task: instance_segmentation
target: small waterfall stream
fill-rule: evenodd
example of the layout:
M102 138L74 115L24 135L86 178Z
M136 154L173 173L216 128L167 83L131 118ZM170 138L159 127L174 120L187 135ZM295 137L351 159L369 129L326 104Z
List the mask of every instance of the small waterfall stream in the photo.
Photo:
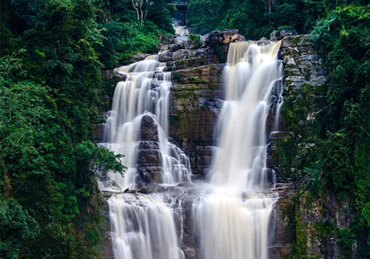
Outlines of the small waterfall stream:
M108 200L112 229L114 257L121 259L182 259L186 257L182 249L184 215L191 220L199 249L197 259L267 259L269 254L271 218L278 195L269 191L268 172L266 165L267 135L266 121L271 105L276 105L272 99L272 91L281 99L282 63L276 58L280 43L271 43L267 45L259 45L250 41L230 44L227 63L223 73L226 96L219 120L217 145L208 179L209 184L197 186L191 197L185 190L180 196L178 192L166 192L147 195L122 193L126 188L135 189L137 180L137 166L141 124L143 116L150 116L158 127L158 140L161 159L162 182L168 186L184 182L190 182L191 171L189 159L181 150L168 140L168 106L171 84L170 73L163 72L164 64L158 62L154 56L128 66L118 68L117 72L127 74L127 80L118 84L115 91L112 110L108 115L103 146L115 152L126 156L123 162L128 168L125 177L109 173L107 178L115 181L121 189L112 188L107 182L99 182L102 191L117 192ZM191 200L191 206L186 208L190 212L185 214L183 204L186 199ZM279 105L275 107L277 117L283 101L279 101Z

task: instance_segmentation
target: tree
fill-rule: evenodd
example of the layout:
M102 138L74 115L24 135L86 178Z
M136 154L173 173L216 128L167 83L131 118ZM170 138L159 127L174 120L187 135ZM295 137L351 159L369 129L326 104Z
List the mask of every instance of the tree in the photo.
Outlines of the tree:
M148 12L149 4L149 0L130 0L132 1L132 5L135 9L137 14L137 19L141 22L139 23L143 26Z

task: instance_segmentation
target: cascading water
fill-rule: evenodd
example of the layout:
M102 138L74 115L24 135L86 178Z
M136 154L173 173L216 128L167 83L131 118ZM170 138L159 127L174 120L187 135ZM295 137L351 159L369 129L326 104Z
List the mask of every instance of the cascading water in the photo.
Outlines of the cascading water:
M151 116L158 127L158 140L162 163L162 177L163 183L171 184L182 182L189 182L191 173L190 163L188 157L178 148L168 140L168 106L171 83L171 74L163 71L165 64L157 61L154 56L150 56L146 60L116 69L115 71L126 75L128 80L118 83L114 95L112 110L109 112L107 122L104 128L104 141L100 145L109 149L117 154L124 154L123 164L128 167L124 177L113 173L108 173L108 179L114 181L123 191L127 188L134 189L137 181L137 168L140 128L143 115ZM117 190L106 184L108 181L100 183L100 190L113 192Z
M113 247L115 258L126 259L183 259L184 255L178 245L178 237L176 233L176 229L174 219L174 214L177 208L165 203L163 195L132 195L116 194L109 199L110 216L113 233L113 237L114 243Z
M104 142L100 144L117 154L125 154L123 164L128 167L124 177L108 172L108 181L99 182L101 191L121 192L127 188L135 189L137 181L137 171L141 124L144 116L150 116L157 125L158 139L154 139L158 142L161 159L162 183L171 184L190 181L191 172L189 159L182 151L168 140L168 106L171 83L170 78L170 73L163 72L165 63L159 63L154 56L150 56L146 60L116 69L116 72L126 75L128 80L117 84L114 96L112 110L109 114L104 130ZM158 195L149 196L130 194L113 194L109 201L110 215L112 230L114 257L121 259L162 259L166 258L177 259L185 258L178 244L181 238L176 230L174 215L178 209L165 202L165 195ZM111 187L112 180L118 185L119 189Z
M182 22L180 20L176 20L174 19L172 24L174 29L175 29L175 33L182 36L187 36L189 35L189 31L188 26L181 25Z
M248 42L242 43L231 43L229 51L227 65L224 70L224 79L226 95L220 117L218 146L215 152L210 173L210 181L214 189L211 194L200 196L197 201L193 203L193 215L196 227L201 238L202 259L268 259L270 217L277 198L275 194L265 192L267 185L266 152L266 119L268 115L272 90L282 77L282 65L277 59L277 53L280 43L259 46Z
M208 178L211 188L202 188L179 196L174 192L147 195L122 193L113 194L109 200L110 216L112 228L114 258L125 259L182 259L186 257L181 249L182 241L184 214L188 223L191 218L198 237L200 252L198 259L265 259L269 257L268 247L270 243L271 216L278 195L268 191L266 160L266 134L267 136L266 120L270 107L273 103L271 93L275 91L275 100L281 97L281 88L282 64L276 59L280 43L264 45L244 42L230 44L227 65L223 72L226 96L220 116L218 128L218 143ZM114 174L108 174L122 189L135 188L141 123L143 116L150 116L158 127L158 140L162 161L162 180L167 184L190 182L190 161L183 152L168 140L168 101L171 84L169 73L162 72L164 65L156 61L155 57L151 57L147 60L117 69L117 72L127 74L127 80L118 84L114 95L113 106L106 123L105 142L101 145L126 156L123 162L128 168L124 178ZM99 184L102 190L116 192L118 191L103 182ZM184 209L182 203L187 197L189 206ZM281 105L274 108L278 114Z

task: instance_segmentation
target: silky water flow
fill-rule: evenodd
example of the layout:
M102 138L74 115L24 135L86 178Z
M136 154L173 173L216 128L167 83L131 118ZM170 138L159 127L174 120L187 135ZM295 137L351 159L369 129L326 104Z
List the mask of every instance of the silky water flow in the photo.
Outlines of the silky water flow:
M227 64L224 69L223 76L225 87L225 98L219 120L218 131L218 143L214 155L209 177L213 190L210 194L201 195L193 205L193 215L196 228L200 236L202 259L265 259L269 257L270 233L272 229L271 217L277 197L274 193L267 192L268 187L266 161L267 142L266 121L272 101L272 92L281 85L282 65L276 56L281 42L261 46L250 42L232 43L229 50Z
M272 224L271 220L277 195L269 191L268 175L266 165L267 134L266 121L271 105L276 105L275 109L277 118L282 102L281 91L282 63L276 58L280 43L272 43L265 45L249 42L231 43L227 63L223 73L223 80L225 87L225 99L217 127L217 143L210 172L207 178L209 185L199 190L192 203L191 214L194 230L199 240L198 257L204 259L267 259L269 255L268 247L271 243ZM103 146L115 152L126 156L123 162L128 168L124 178L114 174L108 174L107 178L115 181L122 189L135 188L139 135L142 115L150 115L158 125L160 150L162 158L163 184L173 184L183 182L190 182L191 173L189 160L180 149L168 141L168 101L171 84L170 73L163 72L164 64L159 63L153 56L145 60L116 70L129 76L126 81L117 84L112 109L107 120ZM181 259L186 257L181 249L183 228L183 209L181 203L169 194L128 194L116 193L108 200L112 230L114 257L121 259ZM102 191L118 192L106 182L99 182Z
M173 184L183 182L190 182L191 171L189 159L182 151L168 140L168 109L171 80L171 74L163 71L165 64L157 61L155 56L150 56L146 60L116 69L116 72L127 76L127 80L117 84L114 95L112 109L108 114L104 130L104 141L100 145L118 154L124 154L123 164L128 168L124 176L109 172L98 185L102 191L117 193L112 195L108 202L112 230L114 258L125 259L163 259L167 258L176 259L184 258L178 243L180 238L175 228L175 214L177 209L166 202L167 196L158 194L154 195L130 194L122 194L123 190L136 188L137 178L137 167L139 150L141 125L143 116L150 116L157 126L159 150L161 158L162 180L164 184Z

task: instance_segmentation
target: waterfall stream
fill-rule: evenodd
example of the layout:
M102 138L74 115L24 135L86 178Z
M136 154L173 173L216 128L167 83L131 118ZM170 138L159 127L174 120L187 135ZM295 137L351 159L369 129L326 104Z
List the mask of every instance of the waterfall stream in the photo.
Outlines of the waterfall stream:
M278 195L269 191L268 172L266 166L267 134L266 122L271 105L275 105L271 93L275 91L280 100L275 108L277 118L282 104L281 90L282 65L276 56L281 43L259 44L251 42L230 43L227 63L223 73L223 80L225 88L225 97L218 124L217 143L210 172L207 177L208 185L199 185L191 195L184 191L180 196L178 192L155 193L150 195L121 193L127 188L136 189L141 124L143 116L150 116L158 127L158 139L161 162L162 182L168 186L183 182L190 182L191 171L188 157L181 150L168 140L168 107L171 84L169 72L163 72L164 64L158 62L154 56L128 66L117 68L117 72L127 74L127 80L118 84L115 91L112 110L108 115L103 146L115 152L126 156L123 162L128 168L124 178L118 175L108 173L107 180L99 183L101 190L115 192L108 201L110 210L114 256L120 259L182 259L186 257L182 249L184 220L191 220L199 249L197 259L267 259L269 255L270 235L272 223L271 218ZM121 189L114 188L108 183L114 180ZM190 201L191 206L185 209L182 204Z
M168 140L168 106L171 83L170 79L171 75L169 72L162 72L166 63L161 63L156 60L156 56L150 56L146 60L122 67L116 69L116 72L126 75L128 80L118 83L114 95L112 109L108 114L107 122L104 128L104 141L100 145L109 149L117 154L125 154L123 163L128 169L123 177L113 173L108 173L108 180L113 180L123 191L127 188L134 189L137 181L137 165L139 150L141 125L143 116L147 115L151 117L157 126L158 130L158 139L159 147L162 163L162 177L163 183L170 184L190 181L191 169L188 157L178 148ZM108 184L110 181L100 183L100 189L104 191L109 191L113 192L117 191Z
M277 86L282 74L282 65L277 59L277 53L280 43L259 46L249 42L232 43L229 50L228 61L223 73L226 95L220 117L218 144L213 160L209 177L214 190L211 194L200 198L193 205L193 212L201 239L202 259L223 259L227 258L238 259L268 259L268 254L270 219L277 198L275 194L262 192L268 187L267 182L266 153L267 149L266 133L266 120L268 116L272 89Z

